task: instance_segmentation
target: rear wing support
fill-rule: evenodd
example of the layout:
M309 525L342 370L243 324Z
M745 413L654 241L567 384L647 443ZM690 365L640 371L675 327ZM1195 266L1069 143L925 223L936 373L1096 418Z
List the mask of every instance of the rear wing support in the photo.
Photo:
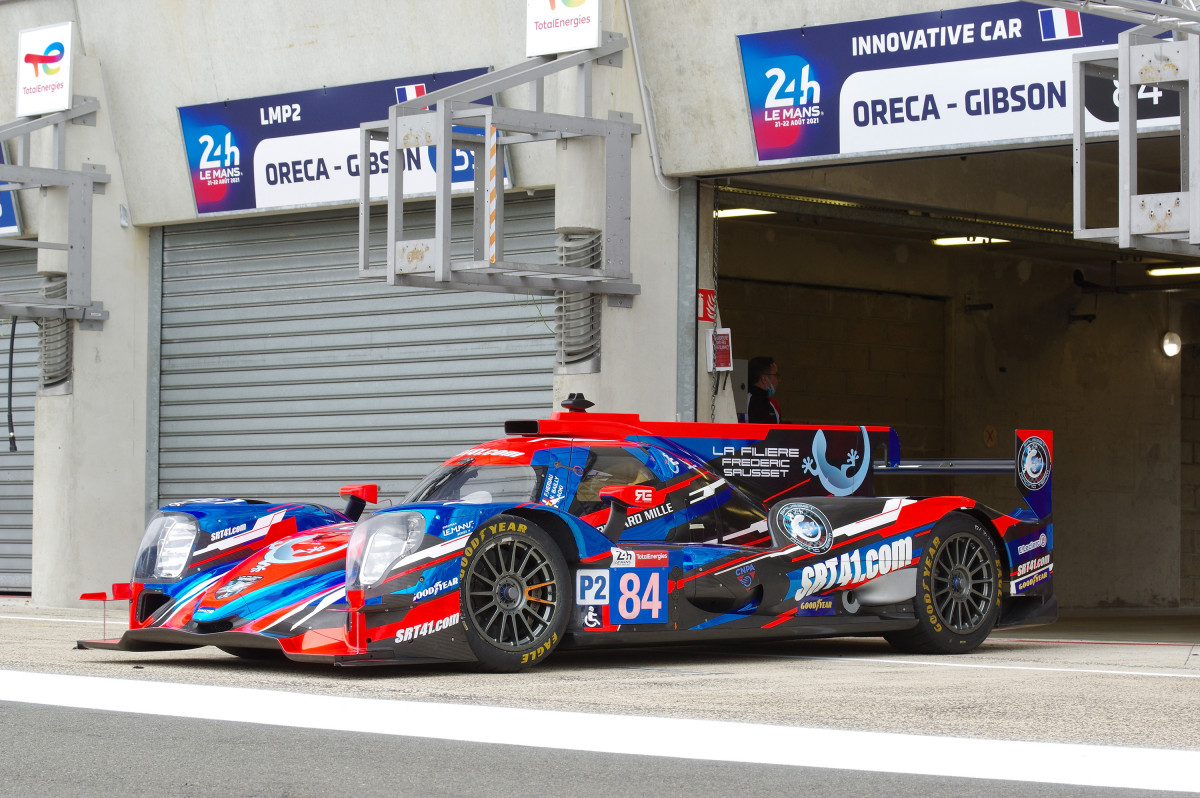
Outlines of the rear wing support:
M1012 459L982 459L960 458L892 460L890 452L887 460L876 460L873 464L875 475L920 474L937 474L968 475L1013 473L1016 487L1020 490L1031 510L1041 519L1049 518L1051 508L1051 479L1053 452L1053 434L1051 430L1016 430L1014 436L1014 455Z

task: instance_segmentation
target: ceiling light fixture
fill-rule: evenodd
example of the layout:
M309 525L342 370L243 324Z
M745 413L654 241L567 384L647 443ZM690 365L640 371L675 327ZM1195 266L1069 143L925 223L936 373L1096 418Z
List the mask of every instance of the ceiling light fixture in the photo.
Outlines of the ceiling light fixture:
M1187 266L1180 266L1158 267L1147 270L1148 276L1157 277L1164 277L1194 275L1200 274L1200 265L1191 265Z
M758 215L773 215L777 212L772 211L748 208L733 208L718 210L713 213L716 218L725 218Z
M958 237L943 237L931 239L933 244L939 246L949 246L991 244L1010 243L1009 240L1004 239L974 236L960 236Z
M1161 343L1162 350L1167 357L1175 357L1182 351L1182 342L1179 334L1169 330L1163 337Z

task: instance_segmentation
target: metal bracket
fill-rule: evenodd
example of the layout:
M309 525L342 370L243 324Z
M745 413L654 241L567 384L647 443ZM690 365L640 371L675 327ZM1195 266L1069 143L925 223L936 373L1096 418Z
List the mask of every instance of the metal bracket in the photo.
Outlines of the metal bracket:
M1163 41L1138 28L1119 34L1117 48L1074 55L1073 67L1074 237L1114 243L1120 247L1183 256L1200 256L1200 205L1192 195L1192 188L1200 186L1200 39L1193 35L1182 41ZM1087 174L1084 88L1087 77L1100 77L1118 83L1118 227L1092 228L1087 226ZM1178 91L1180 103L1180 192L1141 194L1137 192L1137 95L1140 87L1152 84L1164 91Z
M51 302L30 302L27 297L16 295L0 295L0 318L9 317L56 319L78 319L80 329L93 330L102 329L104 321L108 320L109 312L103 308L103 302L95 302L85 307Z
M63 318L79 320L81 329L100 329L108 316L101 303L91 301L92 195L105 193L106 186L112 179L103 165L84 163L78 171L66 170L62 165L65 154L65 126L66 122L95 126L99 103L96 98L75 96L72 109L32 119L23 119L0 126L0 140L18 138L18 153L14 164L0 164L0 191L16 191L37 188L59 187L67 189L67 239L66 243L0 238L0 246L65 251L67 283L65 302L29 302L23 297L0 297L0 314L33 318ZM29 167L29 133L49 126L54 128L54 161L58 168Z
M434 237L405 240L403 234L404 177L401 168L388 171L386 266L371 266L369 258L370 188L366 170L360 176L359 276L387 278L388 284L553 295L558 291L579 291L631 297L641 291L631 280L629 251L631 138L642 131L629 114L611 114L606 121L590 117L591 69L593 63L620 66L626 38L607 31L600 47L556 57L538 56L518 65L480 76L391 107L388 120L360 125L360 157L366 162L373 141L387 141L390 163L402 163L406 147L437 146ZM595 269L506 260L503 248L504 219L503 180L504 148L516 144L550 140L566 141L580 137L603 138L605 163L605 224L602 268ZM469 259L451 260L451 218L452 156L456 149L469 151L475 162L473 247ZM542 112L543 78L569 68L578 68L578 116ZM477 104L476 100L523 84L531 85L531 110Z
M53 161L57 170L65 169L65 123L69 121L76 125L96 126L96 113L100 107L98 98L74 95L72 99L72 107L63 111L34 118L25 118L0 126L0 141L12 139L17 139L18 145L15 163L22 166L29 166L29 137L32 132L47 127L54 127L54 142Z

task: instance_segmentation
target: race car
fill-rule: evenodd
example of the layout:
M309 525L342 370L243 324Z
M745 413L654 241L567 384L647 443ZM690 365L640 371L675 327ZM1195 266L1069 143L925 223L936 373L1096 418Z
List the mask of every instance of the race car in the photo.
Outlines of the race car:
M376 485L345 486L346 509L234 499L188 500L165 506L149 522L136 557L131 583L113 585L113 598L129 598L129 628L119 639L79 641L80 648L150 651L212 646L245 658L278 657L343 666L450 661L475 662L488 671L517 671L539 663L558 648L873 635L906 652L953 654L974 651L994 628L1051 623L1056 618L1051 507L1052 432L1018 429L1013 461L903 461L896 433L888 427L649 422L636 415L587 412L592 403L575 393L547 419L509 421L503 437L452 456L420 482L400 504L363 515L378 498ZM875 474L932 472L1013 472L1023 505L1006 514L962 496L876 497L873 490ZM101 592L81 598L113 600Z

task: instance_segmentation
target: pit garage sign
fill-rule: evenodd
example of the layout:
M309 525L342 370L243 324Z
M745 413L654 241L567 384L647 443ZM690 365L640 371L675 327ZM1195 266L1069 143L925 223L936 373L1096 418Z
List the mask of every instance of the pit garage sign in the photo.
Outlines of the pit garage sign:
M1072 136L1072 54L1117 46L1117 34L1133 26L1125 22L1022 2L999 4L738 36L758 161L764 163L809 159L835 160L879 153L904 153L1036 144ZM1086 128L1089 132L1117 131L1116 82L1089 77L1085 86ZM1138 97L1138 116L1143 128L1168 126L1179 113L1178 93L1143 85Z
M201 215L296 207L357 201L361 168L369 169L372 197L386 197L388 170L403 168L405 196L433 195L435 188L435 147L419 147L406 150L402 163L390 163L384 142L373 142L370 163L360 164L359 124L387 119L390 106L486 73L487 69L479 68L253 98L224 101L178 108L197 212ZM473 191L474 159L469 150L454 151L452 189ZM489 97L479 103L492 104Z

